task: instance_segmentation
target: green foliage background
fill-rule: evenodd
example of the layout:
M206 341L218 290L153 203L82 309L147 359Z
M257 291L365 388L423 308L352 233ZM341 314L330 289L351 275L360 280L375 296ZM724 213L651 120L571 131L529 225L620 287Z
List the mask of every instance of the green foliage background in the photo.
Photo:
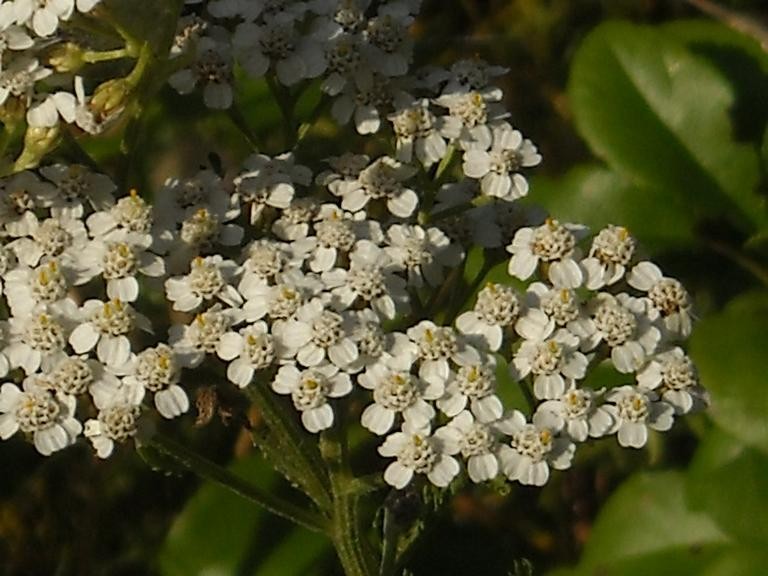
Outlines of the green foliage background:
M561 220L581 221L597 228L609 223L626 224L668 274L680 278L693 294L700 319L693 336L691 352L713 400L708 414L683 420L663 440L654 436L645 451L629 452L607 441L579 450L574 469L557 475L544 490L517 487L508 496L482 487L457 493L410 563L413 574L549 574L560 576L662 575L757 576L768 559L768 214L766 207L768 159L768 47L682 3L647 0L519 0L426 2L419 28L420 60L445 62L475 54L510 68L505 91L513 122L540 145L546 161L533 181L530 200L543 205ZM218 488L167 471L155 472L127 450L105 463L96 462L85 446L44 460L17 439L0 445L0 575L43 575L282 576L339 574L332 548L323 538L270 517ZM210 152L220 155L224 166L235 165L249 149L225 117L165 89L160 100L149 105L132 177L144 190L152 190L167 175L210 163ZM178 434L218 463L231 462L236 472L289 496L289 488L264 466L235 425L218 420L198 430L188 417ZM279 110L262 86L245 86L241 106L256 132L265 135L267 147L279 141ZM308 137L308 146L328 154L336 148L357 146L356 136L322 125ZM117 138L112 142L86 145L96 158L107 163L120 152ZM723 4L756 15L764 3L756 0ZM604 385L617 383L613 374L595 374Z

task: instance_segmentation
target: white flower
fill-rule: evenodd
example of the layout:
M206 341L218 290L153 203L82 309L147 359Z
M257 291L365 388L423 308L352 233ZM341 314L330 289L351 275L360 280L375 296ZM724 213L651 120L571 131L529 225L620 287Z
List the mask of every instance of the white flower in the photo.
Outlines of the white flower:
M275 325L274 332L283 350L282 355L286 358L296 358L299 364L308 367L317 366L327 359L342 370L357 359L359 352L356 344L350 337L352 327L349 319L327 309L320 300L314 299L301 306L297 311L295 318Z
M462 411L446 425L435 431L435 436L443 442L446 453L452 455L460 453L467 462L467 471L470 478L474 483L479 483L494 479L499 474L500 464L498 456L500 446L498 440L501 435L499 423L494 422L486 423L477 421L469 411Z
M403 419L415 428L428 426L435 414L435 410L427 400L435 400L443 395L444 387L441 382L427 382L410 373L410 361L403 362L398 358L391 357L379 363L372 365L362 374L358 376L358 383L364 388L372 390L374 402L364 409L361 416L361 422L364 427L375 434L382 435L388 432L395 423L395 415L402 414Z
M500 349L503 339L505 330L517 321L520 309L519 299L515 290L509 286L488 282L484 288L479 291L473 310L462 313L456 318L456 326L459 331L468 336L475 336L472 342L476 341L489 350L494 352Z
M612 361L617 370L622 373L631 373L643 366L648 356L654 353L661 338L661 332L653 324L653 319L649 314L645 300L630 297L624 293L614 296L607 293L597 293L590 303L591 319L584 319L573 322L570 326L581 338L583 350L593 350L602 340L609 346Z
M306 198L294 199L288 207L282 209L280 218L275 221L272 226L272 230L281 240L293 241L298 239L307 237L309 231L310 223L314 218L319 207L317 200L311 198Z
M327 67L321 88L323 92L332 96L336 96L347 86L350 79L357 75L361 65L365 63L361 48L361 40L358 35L339 32L329 38L324 47Z
M4 351L10 362L12 368L21 367L28 376L34 373L41 367L46 370L53 366L65 356L65 350L71 322L71 318L52 309L47 310L45 305L40 305L23 316L10 318L8 324L9 328L8 343Z
M254 241L244 248L243 253L246 257L242 267L243 273L238 289L241 293L245 295L251 283L258 283L262 284L277 277L289 264L291 253L289 245L278 241L267 239L260 239Z
M447 151L446 139L453 139L459 136L461 125L457 118L450 116L437 117L429 110L429 99L421 99L409 107L399 110L387 117L392 122L396 140L396 157L399 161L411 163L415 151L416 157L426 168L443 159Z
M536 422L529 424L520 412L515 411L500 427L503 432L511 437L509 444L505 444L500 447L499 457L503 473L511 480L516 480L525 485L543 486L549 480L550 467L560 470L569 468L575 451L575 445L566 438L556 437L553 430Z
M481 364L458 367L457 371L451 373L445 388L445 395L437 401L437 405L444 414L452 417L457 415L469 405L470 411L478 421L487 423L498 419L502 416L504 408L502 403L496 392L496 358L491 355L482 358Z
M338 157L332 157L326 160L332 169L319 173L315 180L319 184L327 187L330 192L335 195L343 198L349 190L359 187L358 179L361 172L370 164L370 158L366 155L361 155L350 153L345 153Z
M330 364L321 365L301 371L294 365L289 364L281 367L272 383L272 387L275 392L291 396L294 406L301 414L301 419L304 426L309 432L316 433L331 427L334 421L334 413L327 399L345 396L352 391L352 384L348 374L342 372L338 372L338 368Z
M212 109L228 109L233 103L233 93L232 50L228 37L228 33L222 29L213 28L208 31L208 35L201 37L196 44L195 58L190 68L185 68L171 75L168 81L171 86L181 94L190 94L199 84L203 84L203 98L206 106Z
M282 14L278 17L271 18L262 25L251 22L245 22L238 25L233 36L233 44L237 52L239 60L244 70L252 77L260 77L266 74L271 64L279 81L286 86L291 86L304 79L318 77L323 73L327 65L322 44L322 30L313 34L299 34L292 16Z
M511 244L506 249L512 254L508 268L509 274L522 280L530 278L536 270L540 262L548 263L548 278L556 287L569 288L577 288L583 282L583 273L577 261L578 255L575 250L577 239L573 231L582 231L577 227L570 225L562 225L557 220L547 219L546 223L536 228L523 228L517 231Z
M190 220L203 209L207 212L209 217L216 220L216 224L228 222L240 216L240 208L237 197L227 190L222 180L213 170L204 169L197 172L193 177L185 178L170 178L165 181L161 189L156 196L154 213L162 228L174 228L178 225Z
M489 87L490 79L506 74L508 71L507 67L493 66L481 59L477 58L459 60L454 63L446 75L441 71L436 74L435 81L440 82L447 80L447 83L444 89L445 94L463 90L470 90L481 91Z
M519 173L520 169L539 165L541 158L531 141L523 138L522 134L506 123L500 123L492 128L492 142L489 142L485 149L473 148L464 153L463 171L466 176L480 180L482 193L487 196L497 197L507 200L514 200L527 195L529 186L527 180Z
M380 200L386 202L387 209L391 214L403 218L407 218L413 214L418 205L418 196L412 189L405 186L404 182L409 179L416 173L416 169L412 166L404 164L387 156L379 158L361 172L356 182L356 186L350 185L344 192L341 205L343 209L355 212L364 208L372 200Z
M233 281L238 268L234 261L224 259L219 255L203 257L197 257L192 260L189 274L182 277L172 277L165 281L166 297L173 302L173 309L187 312L195 310L204 302L220 300L232 307L236 307L242 304L243 300L236 288L229 283Z
M165 418L174 418L188 411L189 407L189 399L185 391L179 384L181 376L181 369L174 350L166 344L162 343L152 348L147 348L133 357L128 365L127 374L123 380L126 386L133 387L140 387L145 390L154 393L154 404L160 414Z
M310 269L314 272L324 272L334 267L340 254L346 254L351 251L357 240L365 236L361 221L356 221L346 215L334 205L326 204L321 206L314 226L315 236L308 236L293 242L294 255L302 259L308 259Z
M144 389L137 385L130 385L117 381L101 386L94 392L94 403L99 410L97 418L86 421L84 434L91 442L99 458L108 458L113 452L115 443L123 443L135 436L138 431L138 420L141 413L140 403L144 394Z
M352 306L358 299L371 307L384 318L393 319L398 312L403 313L408 310L408 295L405 289L406 281L394 274L394 266L386 252L370 241L362 240L357 243L355 250L351 253L349 270L336 268L323 273L322 280L333 295L332 305L342 311Z
M41 174L56 186L57 200L53 207L62 210L74 210L78 217L82 212L82 205L87 203L97 210L107 210L115 203L113 193L117 188L113 181L106 175L93 172L85 166L74 164L55 164L40 168ZM52 214L56 216L58 212L52 208Z
M394 362L412 364L417 355L416 347L405 334L398 332L385 332L382 327L380 318L371 308L364 308L361 310L346 312L355 323L350 336L356 344L359 352L358 359L345 368L347 372L354 373L394 356Z
M40 80L49 76L53 70L39 66L38 60L24 55L20 55L12 59L9 65L0 71L0 105L5 104L9 97L18 98L26 107L33 97L35 84Z
M574 442L584 442L589 437L598 438L611 433L615 425L615 421L610 410L596 403L598 392L587 389L581 389L571 386L563 395L556 399L546 401L539 404L534 418L536 422L543 423L556 432L563 430Z
M9 247L13 249L19 261L27 266L34 267L44 258L55 258L63 256L63 260L69 261L82 250L88 241L87 232L81 219L68 214L64 214L59 217L47 218L41 221L34 215L28 219L28 234L18 238L9 243Z
M38 128L50 128L56 126L60 118L65 122L69 124L75 121L76 116L77 100L74 94L64 91L59 91L35 98L36 103L30 105L27 111L26 119L30 126Z
M239 289L246 299L243 309L244 318L251 322L261 319L267 315L273 320L286 319L293 317L302 304L318 294L323 285L320 281L295 269L282 274L276 285L271 285L263 281L241 282Z
M30 236L38 221L33 211L40 208L51 206L57 193L56 189L49 183L40 180L34 173L27 171L22 171L0 181L0 221L8 234L14 237Z
M67 21L71 16L75 7L75 0L49 0L41 2L37 0L14 0L14 7L17 24L29 26L39 37L46 37L52 35L58 27L60 21Z
M151 235L116 228L105 236L94 238L74 259L73 265L77 270L77 276L74 281L75 285L84 284L100 274L106 282L106 293L109 298L130 302L136 301L139 294L139 284L135 274L139 273L151 277L159 277L165 273L164 259L148 251L153 241Z
M29 377L24 380L22 391L13 383L4 383L0 389L0 438L6 440L18 431L31 435L36 448L39 453L46 456L73 444L82 430L82 425L74 416L77 401L71 396L58 396L43 388L37 387L35 377Z
M224 360L230 362L227 368L227 378L239 387L244 388L250 384L256 372L270 367L277 359L276 343L265 322L258 321L236 332L226 332L221 338L217 347L217 355Z
M449 239L441 230L433 227L426 229L416 225L404 225L396 224L389 227L387 234L389 246L384 249L396 264L407 271L409 284L418 288L423 286L425 279L428 285L439 287L444 278L443 268L453 268L459 265L462 259L462 253L460 247L450 243Z
M647 297L653 308L660 313L667 331L672 338L687 338L690 334L692 326L691 301L687 291L679 281L672 278L664 277L660 269L654 264L648 261L637 264L631 271L627 280L630 286L647 293Z
M64 395L76 396L81 395L103 386L118 385L117 377L107 369L101 362L91 359L86 355L65 356L54 366L44 374L43 378L50 388Z
M489 88L482 91L467 91L463 90L445 94L436 99L435 103L448 109L451 117L456 119L460 124L460 130L456 138L458 146L464 150L475 148L486 151L490 146L493 138L492 126L509 115L499 103L502 98L502 91L498 88Z
M71 285L57 260L49 260L34 268L20 266L7 273L5 290L7 301L13 315L19 317L25 316L41 304L53 304L67 297L67 293Z
M510 374L517 380L521 380L529 374L533 374L534 394L538 399L557 399L565 393L567 383L584 377L588 364L588 358L578 350L580 343L579 338L564 329L560 329L552 337L542 341L524 340L515 354L510 367Z
M637 373L637 382L641 388L656 391L664 401L673 406L676 414L685 414L705 406L709 403L707 395L703 388L699 385L698 376L694 364L681 348L677 347L652 357L644 368Z
M293 153L285 153L273 158L260 154L255 154L244 160L244 167L246 171L237 176L234 181L235 189L240 196L241 202L251 205L250 216L250 223L254 224L259 221L266 206L283 209L289 206L295 194L295 183L305 186L309 185L311 181L311 171L305 166L295 164Z
M456 459L446 453L444 443L440 438L432 435L429 426L419 428L413 427L407 422L403 424L402 430L389 435L377 451L384 457L397 458L385 469L384 478L387 483L398 489L404 488L412 479L415 474L425 474L431 483L439 487L446 487L460 471L460 467Z
M151 325L149 319L136 312L131 305L118 299L114 299L104 302L95 299L86 301L82 306L80 314L83 321L73 330L69 338L69 343L77 354L82 354L96 348L97 358L109 366L118 367L129 361L131 345L128 337L136 326L150 333Z
M172 325L169 331L169 343L177 354L179 362L183 367L194 368L200 365L208 354L216 353L221 339L230 328L242 320L243 313L235 309L223 309L218 303L202 313L197 314L189 325Z
M8 13L14 9L12 3L6 2L0 6L0 59L6 50L20 51L30 49L34 44L34 40L26 33L24 29L14 24L13 15Z
M87 223L90 233L93 237L106 236L114 230L119 228L138 233L146 234L151 231L153 213L152 206L139 196L136 190L132 189L129 195L120 199L106 211L98 211L88 217Z
M625 385L610 390L606 396L606 400L613 403L605 406L615 420L614 431L618 431L618 441L621 446L626 447L641 448L646 444L648 436L648 427L661 432L670 429L673 423L674 409L670 404L660 400L655 392L636 387Z
M393 79L376 73L363 73L353 76L354 82L347 82L342 92L335 100L331 109L332 116L341 125L346 125L353 117L356 130L359 134L372 134L378 132L381 126L381 114L386 110L390 110L394 105L407 106L414 98L402 90L401 86L402 82L397 82Z
M587 276L585 286L592 291L614 284L623 278L627 266L630 262L634 254L636 244L634 239L624 227L610 225L602 230L594 237L588 257L581 260L581 265Z
M579 295L575 290L567 288L554 288L540 282L534 282L528 286L524 297L525 313L516 324L516 331L523 337L529 340L544 340L557 327L570 328L576 320L584 320L588 317L582 306Z
M418 353L421 360L419 371L420 377L429 382L446 382L450 376L451 368L450 361L459 366L474 366L480 363L481 358L476 349L472 347L449 326L438 326L428 320L424 320L407 330L408 337L418 346Z
M369 20L367 27L363 34L366 43L363 48L367 60L372 69L385 76L402 76L407 73L413 47L413 42L408 33L408 29L413 20L411 16L404 14L384 13Z

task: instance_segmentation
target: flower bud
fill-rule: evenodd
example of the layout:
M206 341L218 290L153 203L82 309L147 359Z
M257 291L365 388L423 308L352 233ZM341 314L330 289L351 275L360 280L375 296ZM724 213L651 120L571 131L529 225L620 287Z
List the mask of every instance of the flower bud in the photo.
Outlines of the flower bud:
M85 62L83 58L83 50L75 43L68 42L53 47L48 58L48 63L56 72L63 73L76 72L84 66Z
M132 88L129 82L124 78L119 78L106 81L97 87L90 101L90 108L96 118L101 119L107 118L117 113L125 107Z

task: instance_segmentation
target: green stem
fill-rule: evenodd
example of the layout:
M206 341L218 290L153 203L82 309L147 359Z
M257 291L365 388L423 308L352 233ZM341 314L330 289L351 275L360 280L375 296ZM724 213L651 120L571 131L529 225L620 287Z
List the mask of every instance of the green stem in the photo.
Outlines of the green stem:
M82 55L82 61L89 63L94 63L121 59L135 57L137 54L134 48L127 46L123 48L105 51L85 51Z
M392 576L396 564L397 556L398 532L396 523L393 517L393 514L389 507L385 505L383 515L382 538L382 554L379 572L379 576Z
M327 533L326 521L318 515L304 508L276 497L251 484L224 468L210 461L172 439L158 434L150 440L150 445L186 469L205 479L215 483L246 499L272 513L315 532Z
M332 506L330 482L322 459L314 441L298 424L294 415L287 410L285 405L262 383L256 382L245 389L246 395L258 409L266 425L264 433L260 435L258 430L254 431L252 438L264 454L287 479L302 490L323 510L329 510Z
M254 150L255 153L262 147L259 142L257 136L251 128L242 111L235 102L227 111L228 116L234 125L241 133Z
M356 480L350 471L346 445L342 440L339 430L341 426L337 424L335 428L324 433L321 438L321 452L328 466L333 494L333 537L336 550L346 576L376 576L378 572L376 559L369 542L365 539L363 525L360 516L361 494L356 488Z
M274 75L266 74L265 78L270 91L282 114L285 140L285 149L290 149L294 147L297 140L297 136L293 111L293 102L287 90L275 80Z

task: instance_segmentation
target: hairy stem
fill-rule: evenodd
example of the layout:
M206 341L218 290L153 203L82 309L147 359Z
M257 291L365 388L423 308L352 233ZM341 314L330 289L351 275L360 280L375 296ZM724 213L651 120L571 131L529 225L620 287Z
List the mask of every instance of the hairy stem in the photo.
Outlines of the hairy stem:
M214 463L172 439L158 434L149 441L151 446L184 468L202 478L217 484L246 499L272 513L315 532L327 533L327 524L324 518L308 509L283 500L253 485L226 469Z

